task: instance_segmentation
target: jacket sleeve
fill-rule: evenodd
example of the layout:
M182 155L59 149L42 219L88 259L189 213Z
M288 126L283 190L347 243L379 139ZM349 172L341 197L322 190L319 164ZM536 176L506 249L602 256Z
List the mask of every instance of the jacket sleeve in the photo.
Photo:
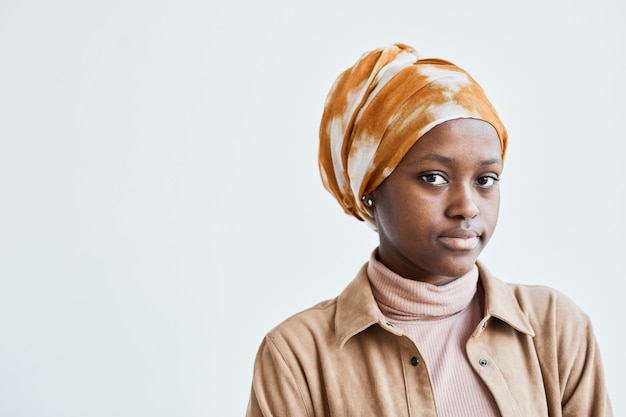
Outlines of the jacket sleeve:
M246 417L308 417L312 415L310 406L306 404L301 389L286 362L284 357L268 335L261 344L255 361L251 393L247 411Z
M576 307L570 304L569 308L560 310L560 322L563 329L559 338L558 354L559 368L559 378L561 382L562 417L612 417L613 413L608 394L602 362L597 342L589 318Z

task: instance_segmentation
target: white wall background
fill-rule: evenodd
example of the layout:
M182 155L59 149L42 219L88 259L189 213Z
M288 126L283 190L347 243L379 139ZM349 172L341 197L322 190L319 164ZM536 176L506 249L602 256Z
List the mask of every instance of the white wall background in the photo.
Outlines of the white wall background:
M242 416L246 409L254 354L265 332L289 315L340 292L376 245L376 234L343 213L319 182L316 161L318 124L325 96L336 76L367 50L398 41L412 44L425 55L447 58L468 70L484 86L508 127L511 139L503 187L503 202L499 230L482 258L494 273L509 281L552 285L569 295L592 317L602 351L616 415L625 415L626 338L623 325L625 222L624 178L626 67L624 8L619 1L369 1L204 1L182 0L32 1L0 0L0 416Z

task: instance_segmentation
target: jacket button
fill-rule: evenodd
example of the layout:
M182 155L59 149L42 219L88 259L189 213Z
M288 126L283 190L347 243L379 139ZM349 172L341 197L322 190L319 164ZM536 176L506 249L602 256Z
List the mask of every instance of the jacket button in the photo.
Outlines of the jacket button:
M417 366L419 363L419 361L417 357L412 357L411 359L411 363L413 366Z
M488 365L488 361L485 359L481 358L479 361L480 366L485 367Z

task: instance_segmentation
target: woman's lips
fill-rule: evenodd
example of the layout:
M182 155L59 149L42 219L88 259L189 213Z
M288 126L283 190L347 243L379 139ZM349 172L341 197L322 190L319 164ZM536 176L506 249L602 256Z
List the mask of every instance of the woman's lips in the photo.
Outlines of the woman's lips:
M464 251L470 251L476 248L479 244L480 240L480 236L476 232L467 230L460 230L456 231L450 232L439 237L440 242L447 248L451 250Z

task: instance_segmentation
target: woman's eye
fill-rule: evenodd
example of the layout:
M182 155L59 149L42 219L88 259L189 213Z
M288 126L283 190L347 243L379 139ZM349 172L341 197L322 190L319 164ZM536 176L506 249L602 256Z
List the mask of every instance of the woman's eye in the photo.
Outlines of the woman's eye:
M421 179L426 182L433 185L442 185L447 183L447 181L443 176L439 174L434 173L432 174L425 174L420 176Z
M499 179L493 176L482 176L477 179L478 186L485 188L489 188L493 186Z

